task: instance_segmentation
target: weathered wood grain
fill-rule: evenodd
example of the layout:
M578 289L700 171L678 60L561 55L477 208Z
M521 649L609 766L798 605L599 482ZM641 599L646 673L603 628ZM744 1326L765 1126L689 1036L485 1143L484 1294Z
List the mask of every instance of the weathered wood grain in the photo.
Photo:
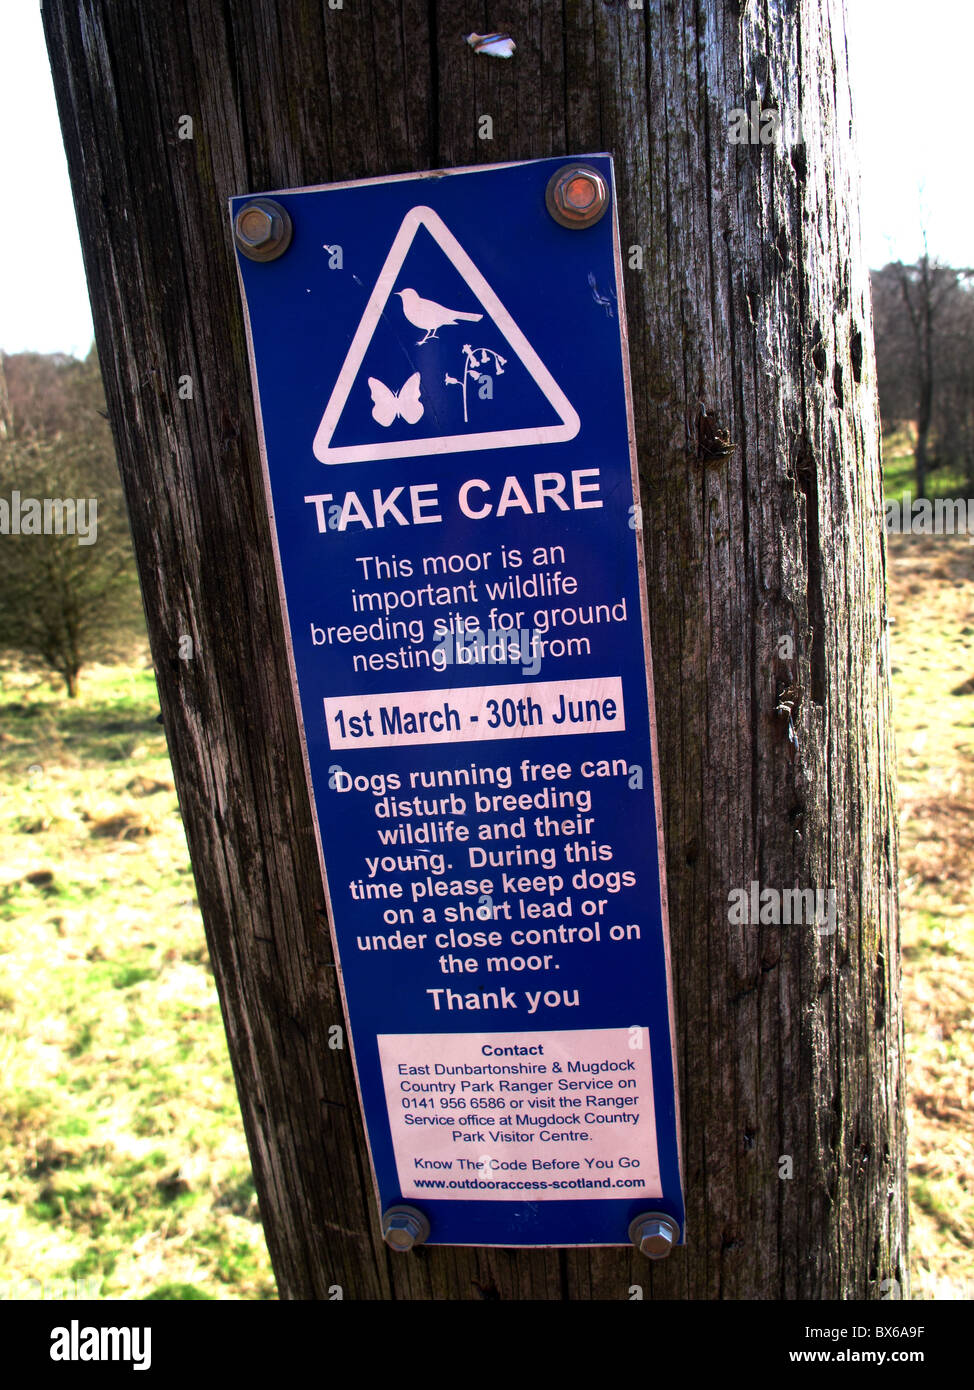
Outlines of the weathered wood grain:
M626 1299L635 1283L651 1298L880 1298L885 1278L906 1285L902 1053L896 903L896 831L885 640L885 571L868 280L860 256L842 0L644 0L577 0L466 4L456 0L249 0L132 4L130 0L45 0L44 17L166 726L271 1253L283 1298L324 1298L335 1283L352 1299ZM349 1053L328 1048L328 1026L342 1021L284 648L226 207L230 194L411 170L601 150L616 156L623 247L641 246L644 269L628 269L626 289L647 547L683 1112L689 1245L655 1267L627 1250L546 1252L430 1248L394 1256L379 1238ZM728 893L749 884L836 887L837 932L728 924ZM779 109L785 129L776 146L729 143L728 113L755 100ZM461 36L504 26L519 44L510 62L475 55ZM786 685L798 686L793 744L777 704ZM177 658L180 635L194 637L194 660ZM700 447L721 427L733 448ZM492 116L493 140L478 139L479 116ZM194 379L193 400L176 396L182 374ZM177 138L181 115L193 116L193 139ZM780 1156L792 1157L794 1177L779 1178Z

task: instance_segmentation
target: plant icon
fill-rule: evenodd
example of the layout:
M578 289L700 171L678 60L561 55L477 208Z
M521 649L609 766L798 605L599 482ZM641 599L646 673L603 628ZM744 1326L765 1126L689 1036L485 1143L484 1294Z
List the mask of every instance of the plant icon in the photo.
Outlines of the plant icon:
M503 374L503 370L507 360L494 351L483 347L473 348L468 344L464 344L462 350L465 355L462 381L446 373L444 383L462 386L464 414L464 423L468 423L467 386L468 381L480 382L491 379L490 372L481 369L490 366L492 358L493 375L497 377Z

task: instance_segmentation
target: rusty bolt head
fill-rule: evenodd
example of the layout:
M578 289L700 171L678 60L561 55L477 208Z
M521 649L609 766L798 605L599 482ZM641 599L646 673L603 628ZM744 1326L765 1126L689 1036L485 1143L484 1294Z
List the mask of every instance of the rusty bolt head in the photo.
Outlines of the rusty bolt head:
M552 217L562 226L581 229L595 225L604 214L608 206L609 194L607 183L599 171L590 165L567 165L556 171L548 183L545 195L546 205Z
M244 205L237 213L234 222L234 241L241 253L249 259L257 261L270 261L282 255L291 242L293 228L289 214L280 204L270 199L256 199Z
M649 1212L636 1217L629 1226L629 1237L636 1249L649 1259L660 1259L669 1255L679 1239L679 1228L672 1218L662 1213Z
M430 1233L430 1224L423 1212L413 1206L401 1205L387 1209L382 1218L382 1231L384 1240L394 1250L405 1252L426 1241Z

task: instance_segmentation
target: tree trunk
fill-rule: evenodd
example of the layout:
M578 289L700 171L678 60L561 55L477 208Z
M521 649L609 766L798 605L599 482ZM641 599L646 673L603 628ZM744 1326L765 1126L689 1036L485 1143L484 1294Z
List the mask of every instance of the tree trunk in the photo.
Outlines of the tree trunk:
M850 107L842 0L717 0L554 4L512 0L501 11L444 0L348 0L340 10L317 0L197 0L178 9L112 0L45 0L45 21L166 726L272 1258L283 1298L391 1298L626 1299L635 1283L650 1297L774 1299L879 1298L906 1285L902 1052L896 890L896 829L886 650L885 562L871 314L850 162ZM227 211L229 195L407 171L604 150L615 154L624 262L628 258L626 290L646 533L684 1130L687 1247L653 1265L629 1249L549 1251L431 1248L395 1255L380 1240L349 1053L328 1048L328 1026L342 1021L285 652ZM835 930L729 922L729 894L750 886L835 888ZM774 144L729 142L730 113L755 101L779 109L782 128ZM462 35L504 21L518 44L510 62L472 52ZM493 116L493 140L478 139L481 115ZM177 395L181 376L193 379L192 400Z
M934 368L933 363L933 307L929 257L925 254L921 261L921 278L919 292L921 296L920 313L919 370L919 395L915 457L915 469L917 496L922 499L926 497L929 462L928 447L933 411Z
M917 380L916 419L917 435L914 453L916 494L918 499L926 498L926 481L929 467L928 446L933 410L934 373L933 356L933 288L929 255L925 253L916 265L919 272L914 298L909 271L913 268L898 264L901 291L913 333Z

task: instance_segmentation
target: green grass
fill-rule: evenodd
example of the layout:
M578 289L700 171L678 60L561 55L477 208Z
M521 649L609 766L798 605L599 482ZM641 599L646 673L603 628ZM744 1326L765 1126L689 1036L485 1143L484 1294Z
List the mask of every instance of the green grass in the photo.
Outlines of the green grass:
M0 673L0 1174L0 1288L83 1280L88 1297L168 1299L273 1299L275 1286L259 1221L250 1167L159 712L153 673L149 669L96 668L84 676L78 701L68 701L46 682L8 667Z
M914 443L911 431L899 430L883 438L883 476L885 501L897 501L902 508L907 493L912 501L916 498ZM928 472L926 490L929 499L944 498L966 498L974 493L963 472L945 469Z

